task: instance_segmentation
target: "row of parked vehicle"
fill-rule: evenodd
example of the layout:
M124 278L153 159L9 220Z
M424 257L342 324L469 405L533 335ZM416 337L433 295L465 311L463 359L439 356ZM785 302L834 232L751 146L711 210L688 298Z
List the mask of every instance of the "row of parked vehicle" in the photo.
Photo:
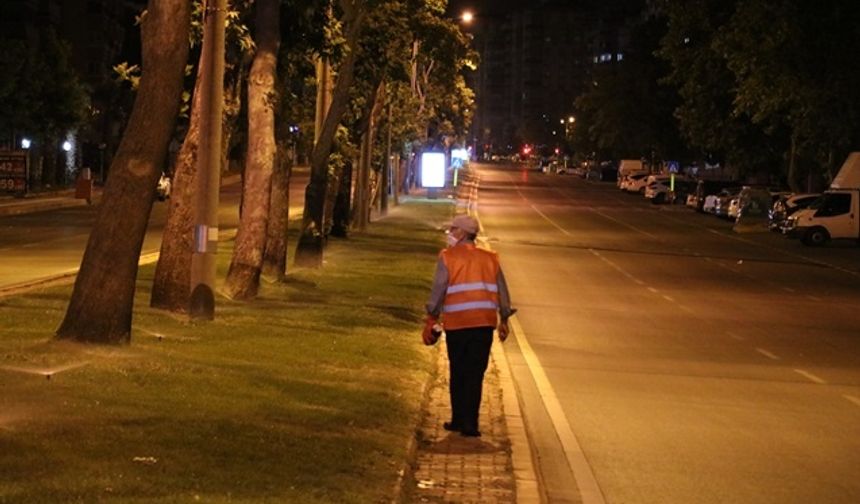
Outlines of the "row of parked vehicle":
M807 245L821 245L833 239L851 239L860 241L860 153L852 153L845 162L828 190L822 193L795 193L772 188L744 185L736 181L710 180L695 180L681 174L654 174L643 168L639 161L622 161L618 169L617 184L622 191L641 194L654 203L683 203L699 212L710 213L739 223L748 221L765 222L770 231L779 232L791 238L797 238Z

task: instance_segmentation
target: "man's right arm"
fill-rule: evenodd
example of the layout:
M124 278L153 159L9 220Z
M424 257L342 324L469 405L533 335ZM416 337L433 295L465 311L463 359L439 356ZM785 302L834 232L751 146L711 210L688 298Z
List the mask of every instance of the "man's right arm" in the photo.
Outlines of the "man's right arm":
M434 279L429 300L426 306L427 313L438 319L441 314L448 285L448 271L441 257L437 261L436 270L434 275Z

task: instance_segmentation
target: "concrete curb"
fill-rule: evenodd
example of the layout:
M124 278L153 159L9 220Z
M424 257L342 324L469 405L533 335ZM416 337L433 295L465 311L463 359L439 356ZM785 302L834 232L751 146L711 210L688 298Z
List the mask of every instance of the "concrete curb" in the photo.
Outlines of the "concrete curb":
M492 350L493 359L497 362L503 394L503 404L505 420L510 441L511 457L516 488L516 503L521 504L538 504L543 502L540 490L540 486L533 459L533 452L526 429L523 415L520 407L516 388L503 344L493 345Z
M15 201L12 203L0 204L0 217L7 216L12 216L74 207L87 206L87 202L82 199L76 199L72 197L52 197L50 198L35 198L28 200Z

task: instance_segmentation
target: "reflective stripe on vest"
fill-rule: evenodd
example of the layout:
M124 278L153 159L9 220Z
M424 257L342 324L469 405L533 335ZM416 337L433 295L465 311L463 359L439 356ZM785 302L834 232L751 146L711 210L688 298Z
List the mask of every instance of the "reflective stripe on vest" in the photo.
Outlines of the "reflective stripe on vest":
M459 312L467 310L471 310L486 309L495 310L499 309L497 304L491 301L478 301L474 302L468 302L443 306L443 312L446 313Z
M470 283L466 283L449 286L446 292L450 294L461 292L477 290L485 290L491 292L498 292L498 287L495 283L475 282Z

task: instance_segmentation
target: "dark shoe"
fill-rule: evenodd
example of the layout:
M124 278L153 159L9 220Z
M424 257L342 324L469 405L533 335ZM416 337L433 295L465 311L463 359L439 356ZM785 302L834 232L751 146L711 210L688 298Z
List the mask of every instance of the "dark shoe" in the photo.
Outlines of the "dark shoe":
M444 422L443 424L443 428L448 431L457 432L461 430L460 426L452 422Z
M460 432L463 437L481 437L481 432L476 429L464 429L460 431Z

